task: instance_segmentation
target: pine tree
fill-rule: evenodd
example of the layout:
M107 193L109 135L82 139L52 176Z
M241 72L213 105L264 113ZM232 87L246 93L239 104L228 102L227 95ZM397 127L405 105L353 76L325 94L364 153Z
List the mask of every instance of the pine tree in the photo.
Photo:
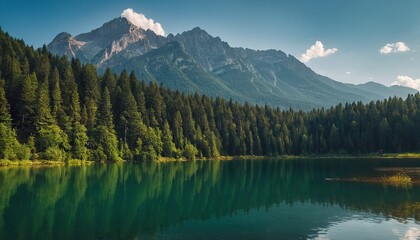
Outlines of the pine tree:
M86 124L88 128L92 128L95 123L96 114L98 107L98 103L100 98L99 83L97 77L96 70L93 65L89 64L84 66L82 74L82 90L84 98L84 104L86 107L87 116L87 120Z
M48 86L48 82L47 80L43 80L39 86L37 94L36 111L35 125L37 129L39 129L47 126L56 124L56 122L52 115L51 116L50 102Z
M48 80L48 78L50 70L50 64L48 56L48 54L41 54L39 58L36 62L35 65L35 72L38 79L42 82L46 80Z
M11 121L12 121L10 113L10 107L6 98L6 95L4 87L5 83L6 82L2 79L0 79L0 124L3 124L7 126L11 127Z
M119 138L123 139L124 144L128 145L131 150L137 145L137 141L140 137L144 143L145 138L144 134L147 130L142 120L142 116L138 111L137 104L133 95L131 91L131 87L127 73L123 71L118 81L117 94L117 98L118 106L115 108L117 113L116 118L117 116L118 122L117 128Z
M381 121L379 127L379 134L380 132L379 138L380 146L379 144L380 150L386 151L389 151L390 141L391 135L391 131L387 118L383 117Z
M23 140L26 140L35 130L34 126L35 122L36 107L36 93L38 86L38 81L34 72L30 75L26 76L22 84L20 92L20 99L18 105L18 113L17 126L20 131Z
M198 151L196 147L194 145L187 141L187 142L184 149L183 154L184 157L189 160L195 160L198 153Z
M72 68L68 63L67 65L62 76L62 81L60 81L60 87L62 98L63 108L68 116L70 116L71 115L70 108L72 101L72 99L74 92L73 90L78 88L75 79Z
M111 109L112 109L109 92L106 86L102 92L102 96L101 103L98 110L97 124L94 129L92 146L95 146L93 153L94 159L100 161L121 161L121 158L119 156L118 146L118 142L114 128L114 127Z
M219 148L216 136L217 135L213 134L215 133L208 130L205 134L205 136L209 144L210 152L210 156L208 157L219 157L220 155ZM245 152L244 154L246 154Z
M180 111L176 111L173 121L172 131L173 135L174 142L177 148L180 148L184 146L184 141L183 143L184 138L183 133L183 127L182 117Z
M159 129L155 129L151 127L147 127L147 131L145 133L142 138L142 146L141 159L145 161L156 161L161 154L163 149L163 144L161 136L161 132Z
M88 159L88 151L87 144L88 140L87 131L86 127L80 122L81 117L80 116L80 106L79 97L76 85L72 85L71 94L70 104L69 109L70 114L71 128L67 132L70 141L72 157L75 159L86 160Z
M145 97L146 99L146 106L150 106L148 107L153 110L151 118L152 117L157 121L153 121L151 125L152 127L156 127L161 126L164 124L163 120L165 116L164 115L165 107L166 109L164 102L163 103L163 98L156 83L151 82L150 85L148 93Z
M52 112L51 112L56 121L61 128L64 129L68 128L67 123L68 125L68 118L62 106L63 106L63 101L60 88L59 77L58 69L56 67L51 74L50 77L50 84L52 84Z
M169 125L167 121L166 120L163 128L162 143L163 141L162 155L167 157L171 157L176 156L178 151L177 150L175 145L173 141L172 133L170 129Z
M29 148L25 146L20 144L17 139L15 131L11 128L11 121L10 110L9 105L7 101L4 87L5 83L4 79L0 79L0 159L16 160L17 159L29 159L30 155Z
M339 149L339 131L335 124L333 124L331 128L329 139L329 141L330 149L334 151Z
M105 126L110 130L115 128L113 121L113 116L111 102L110 94L107 87L104 87L104 88L102 92L102 97L101 101L99 105L97 120L97 125L101 125Z
M109 68L107 68L104 73L103 77L102 78L101 87L102 91L105 87L112 91L115 89L116 85L116 80L113 74ZM110 93L111 97L112 96L114 95ZM112 100L112 97L111 98Z
M44 159L49 160L56 160L58 161L66 159L66 151L68 151L70 147L67 136L60 128L51 114L51 111L49 101L50 101L48 87L48 80L43 80L38 88L37 97L37 110L35 119L36 137L36 146L37 150L41 152Z

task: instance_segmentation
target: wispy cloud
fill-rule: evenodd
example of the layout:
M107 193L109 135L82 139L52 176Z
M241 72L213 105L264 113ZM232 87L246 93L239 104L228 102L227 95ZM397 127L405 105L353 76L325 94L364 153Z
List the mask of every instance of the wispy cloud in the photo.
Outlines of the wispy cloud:
M158 35L160 35L164 36L165 34L164 30L161 25L160 23L156 22L152 19L149 19L145 17L142 13L138 13L133 10L134 9L128 8L121 13L121 17L125 18L138 27L142 28L142 29L146 30L150 29Z
M332 54L336 53L339 50L336 48L324 49L323 43L320 41L316 41L316 43L306 50L306 52L301 55L300 60L305 63L310 61L310 60L314 58L325 57Z
M388 43L379 50L380 53L385 54L401 52L405 52L410 50L408 46L403 42L398 42L394 43Z
M396 81L394 81L391 85L405 86L408 87L415 89L420 91L420 79L414 79L408 76L397 76Z

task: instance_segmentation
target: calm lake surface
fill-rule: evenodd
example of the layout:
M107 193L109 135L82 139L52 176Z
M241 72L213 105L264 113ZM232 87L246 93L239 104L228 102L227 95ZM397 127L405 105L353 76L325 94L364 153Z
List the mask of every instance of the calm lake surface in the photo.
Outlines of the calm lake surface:
M402 169L415 180L420 179L420 160L400 159L373 160L369 159L303 159L291 160L196 161L192 162L125 164L98 164L90 166L38 168L0 168L0 239L382 239L420 239L420 187L416 184L404 187L389 186L378 184L355 182L325 181L326 178L343 178L389 176Z

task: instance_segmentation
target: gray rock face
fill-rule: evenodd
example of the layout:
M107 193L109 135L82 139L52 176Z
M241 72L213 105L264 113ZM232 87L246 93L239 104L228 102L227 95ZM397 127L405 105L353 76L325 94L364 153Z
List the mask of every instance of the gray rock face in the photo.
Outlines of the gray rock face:
M166 39L157 35L150 31L146 31L134 25L125 18L116 18L111 21L106 23L101 27L90 32L81 34L74 37L67 33L61 33L46 47L54 54L63 55L63 54L71 58L78 58L84 63L91 63L100 66L109 64L106 62L121 52L126 60L132 57L141 55L162 45L158 43L166 40Z
M96 65L100 71L104 71L108 67L115 71L134 70L140 79L148 81L157 81L170 88L190 93L195 92L212 96L218 96L244 102L249 102L255 104L265 104L282 108L293 108L307 110L317 107L329 107L341 102L366 101L381 99L391 96L398 96L405 97L410 93L416 93L414 89L402 87L387 87L377 83L371 83L359 85L345 84L317 74L294 57L277 50L271 50L259 51L248 49L230 47L228 43L224 42L218 37L213 37L198 27L174 36L170 34L166 37L160 36L149 30L146 31L134 25L124 18L116 18L97 29L74 37L67 33L59 33L47 47L52 53L80 59L84 63L91 63Z

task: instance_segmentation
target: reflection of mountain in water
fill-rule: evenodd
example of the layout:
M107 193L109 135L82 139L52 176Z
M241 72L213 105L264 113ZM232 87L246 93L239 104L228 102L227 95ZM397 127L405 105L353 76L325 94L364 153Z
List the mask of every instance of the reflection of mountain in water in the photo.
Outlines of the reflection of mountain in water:
M374 167L411 166L414 161L401 159L397 162L390 160L378 160L367 163L362 160L300 160L270 161L232 161L220 162L216 161L156 164L97 165L84 167L70 167L39 169L23 168L0 169L0 239L36 238L40 239L133 238L140 235L148 236L163 232L170 226L175 226L186 221L205 219L209 221L225 216L234 215L243 215L242 219L255 218L256 209L269 209L268 213L277 218L288 219L283 226L276 226L278 231L291 231L290 226L300 226L293 237L304 237L313 233L313 229L326 227L333 218L350 214L345 209L368 211L405 219L411 217L420 218L419 210L420 192L417 187L410 189L400 189L378 185L351 183L342 183L323 181L328 177L370 176Z

